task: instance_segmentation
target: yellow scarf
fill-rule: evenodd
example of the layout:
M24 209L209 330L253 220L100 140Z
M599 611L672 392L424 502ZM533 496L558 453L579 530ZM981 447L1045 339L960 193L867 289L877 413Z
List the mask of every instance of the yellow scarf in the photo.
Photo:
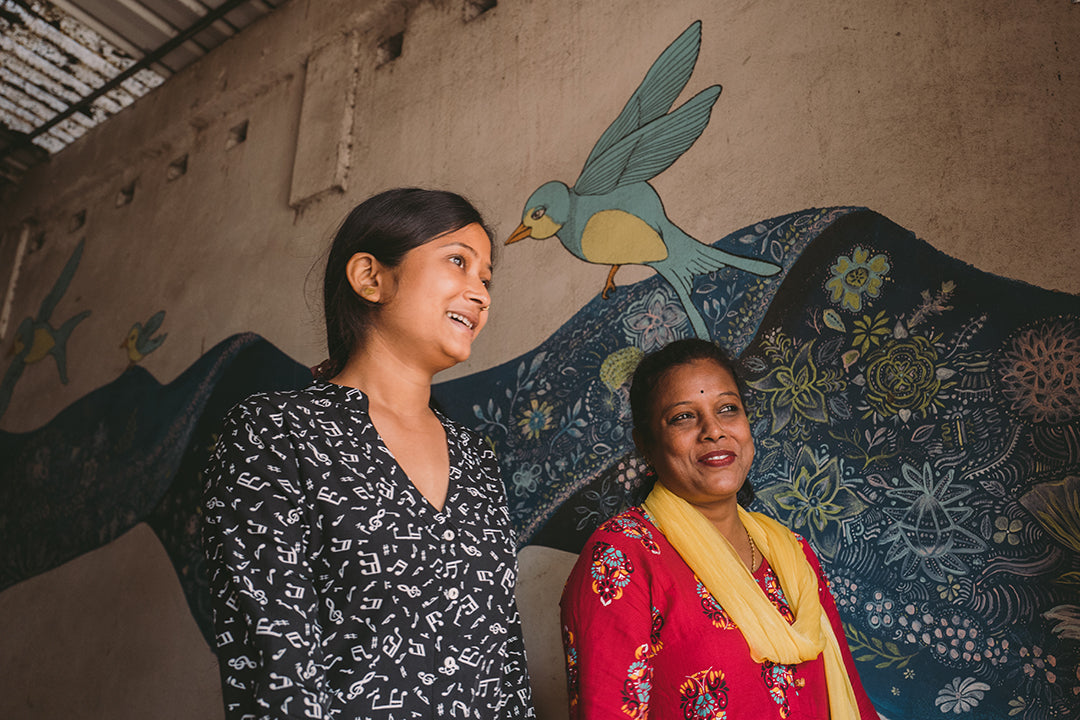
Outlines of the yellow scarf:
M859 710L835 634L818 596L818 579L794 535L780 523L764 515L738 508L739 518L777 576L796 621L790 625L767 597L728 541L701 512L657 482L643 505L668 540L742 632L755 662L771 661L780 664L790 665L812 660L823 652L831 718L837 720L859 717Z

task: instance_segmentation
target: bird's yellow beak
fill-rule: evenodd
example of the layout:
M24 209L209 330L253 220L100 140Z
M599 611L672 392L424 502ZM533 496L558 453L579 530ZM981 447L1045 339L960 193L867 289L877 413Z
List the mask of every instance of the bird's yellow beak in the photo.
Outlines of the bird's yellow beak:
M519 225L505 242L505 246L531 236L532 229L523 223Z

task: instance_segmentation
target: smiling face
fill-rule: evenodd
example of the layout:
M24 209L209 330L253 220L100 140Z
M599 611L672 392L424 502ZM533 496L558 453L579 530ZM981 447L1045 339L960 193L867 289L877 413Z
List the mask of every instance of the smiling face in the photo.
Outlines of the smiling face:
M637 438L646 456L656 470L658 481L678 496L705 511L712 507L736 503L736 496L746 479L754 457L754 445L748 421L735 379L730 372L712 360L698 359L671 368L661 377L652 394L648 439Z
M400 357L425 368L434 374L469 358L472 342L486 323L490 301L488 289L492 275L491 244L487 234L479 224L470 224L458 230L439 236L407 253L401 263L388 271L389 287L372 328L373 338L390 345Z

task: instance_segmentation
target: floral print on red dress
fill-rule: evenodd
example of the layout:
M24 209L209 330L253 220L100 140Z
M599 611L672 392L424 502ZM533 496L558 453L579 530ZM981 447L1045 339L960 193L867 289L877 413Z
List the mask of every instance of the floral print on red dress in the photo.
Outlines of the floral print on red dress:
M703 583L695 574L696 588L696 594L700 599L703 612L710 620L715 628L725 630L731 630L736 629L736 625L727 614L719 603L709 592Z
M679 688L680 704L684 720L724 720L729 700L727 684L721 670L710 668L689 676Z
M649 704L653 681L653 668L650 661L656 650L649 642L638 647L635 653L635 659L627 669L627 677L623 684L622 699L622 711L625 715L634 720L644 720L649 717Z
M766 595L781 615L790 624L794 623L795 617L790 608L778 579L773 571L771 567L768 567L765 576L759 583Z
M622 597L623 589L630 581L630 577L634 570L632 562L619 550L606 543L598 542L594 548L591 567L592 587L593 591L600 596L601 603L605 606Z
M655 555L660 554L660 549L655 540L653 533L639 518L628 515L620 515L610 519L603 528L611 532L618 532L628 537L639 539L645 548Z
M649 714L649 703L653 682L653 673L652 658L663 648L660 637L664 622L664 617L654 605L651 609L651 627L649 643L639 646L635 653L635 659L628 668L626 680L623 685L622 704L622 712L629 717L637 719L647 718Z
M580 689L578 659L578 652L573 634L568 627L563 626L563 643L565 650L565 658L567 677L567 685L571 714L575 710L579 700Z
M762 664L762 678L772 697L779 707L780 717L787 718L790 713L790 703L788 697L789 690L794 689L796 694L805 685L805 679L794 677L798 666L778 664L767 661Z

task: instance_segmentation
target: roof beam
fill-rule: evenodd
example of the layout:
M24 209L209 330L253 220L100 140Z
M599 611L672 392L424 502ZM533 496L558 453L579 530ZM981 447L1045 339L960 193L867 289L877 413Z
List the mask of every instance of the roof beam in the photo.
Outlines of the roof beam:
M44 134L73 115L91 106L93 102L105 95L142 70L151 66L196 35L232 11L251 0L227 0L199 19L190 26L96 89L46 122L36 127L16 142L0 150L0 162L15 152L31 144L34 139Z

